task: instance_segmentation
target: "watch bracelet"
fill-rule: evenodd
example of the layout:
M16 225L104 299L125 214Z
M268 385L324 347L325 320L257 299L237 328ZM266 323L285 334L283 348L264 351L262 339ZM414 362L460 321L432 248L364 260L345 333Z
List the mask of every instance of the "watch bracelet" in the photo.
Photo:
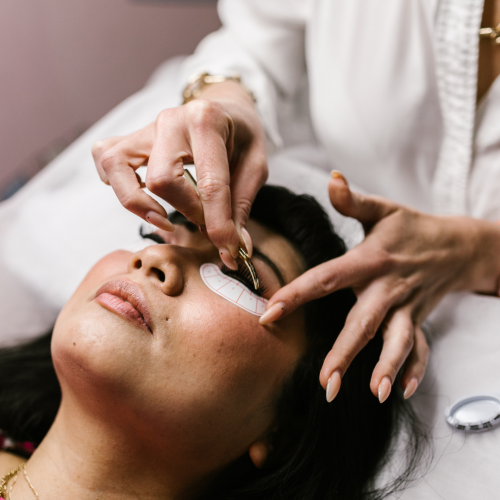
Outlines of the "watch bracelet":
M234 81L240 84L249 95L254 103L257 101L252 91L242 84L240 75L236 74L230 76L226 75L212 75L206 72L197 73L190 78L189 77L188 83L183 92L183 105L199 97L203 89L208 85L218 83L222 83L226 81Z

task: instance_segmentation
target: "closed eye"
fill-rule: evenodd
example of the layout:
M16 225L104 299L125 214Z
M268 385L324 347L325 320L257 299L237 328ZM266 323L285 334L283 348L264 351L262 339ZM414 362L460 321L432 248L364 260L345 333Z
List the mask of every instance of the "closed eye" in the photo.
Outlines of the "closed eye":
M258 295L262 297L268 292L268 287L263 284L263 281L258 274L259 282L259 286L257 290L254 289L253 281L250 272L244 263L238 261L238 271L233 270L222 264L221 270L223 273L238 280L250 290ZM139 231L140 235L143 239L149 239L159 244L164 244L166 243L163 237L154 232L147 232L144 226L141 226ZM258 255L262 255L258 250L257 251ZM267 263L268 259L266 258L265 262ZM196 226L192 225L196 228Z
M154 232L146 232L146 231L142 225L141 224L140 230L139 232L141 237L144 239L149 239L159 244L164 244L166 243L164 239L158 234Z
M250 273L248 269L244 263L238 262L238 271L233 270L222 264L221 270L223 273L238 280L250 290L258 295L262 297L268 290L268 289L263 283L262 279L258 275L259 281L259 286L257 290L254 289L253 281Z

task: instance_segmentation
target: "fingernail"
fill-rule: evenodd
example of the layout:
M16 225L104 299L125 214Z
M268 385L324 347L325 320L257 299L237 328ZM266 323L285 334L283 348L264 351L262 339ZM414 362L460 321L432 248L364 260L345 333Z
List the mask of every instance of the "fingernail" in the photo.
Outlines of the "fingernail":
M146 214L145 218L147 221L160 229L171 232L175 231L175 227L169 220L154 211L150 211Z
M235 271L239 270L238 269L238 266L235 260L231 255L229 251L225 248L223 248L219 250L220 257L223 263L229 268Z
M418 381L416 378L412 378L407 385L405 390L404 393L404 399L408 399L409 398L413 395L416 390L418 386Z
M346 179L343 175L343 174L338 171L334 170L331 173L331 177L334 179L341 179L347 186L348 184L348 183Z
M239 257L239 241L238 244L227 249L231 257L235 260Z
M335 371L330 377L327 384L326 393L326 399L329 404L335 398L339 391L341 384L341 379L339 371Z
M379 385L378 393L378 397L381 404L382 403L386 401L390 394L392 386L390 379L386 375L382 380Z
M252 241L248 232L245 228L241 228L241 235L244 241L246 251L249 256L252 257L253 251L253 246Z
M284 302L279 302L274 304L260 317L259 322L262 326L273 322L277 320L282 316L284 309Z

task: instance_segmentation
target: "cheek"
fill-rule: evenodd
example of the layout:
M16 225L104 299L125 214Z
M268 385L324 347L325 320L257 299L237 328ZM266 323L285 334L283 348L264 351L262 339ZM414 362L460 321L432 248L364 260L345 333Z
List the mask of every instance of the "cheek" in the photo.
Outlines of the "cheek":
M183 341L178 343L183 353L177 359L189 383L194 383L193 389L199 394L210 394L214 397L235 402L242 400L247 403L250 397L260 401L269 395L297 358L297 345L286 336L260 325L257 316L249 313L208 290L204 289L196 295L196 303L185 300L180 314L182 318Z
M185 300L179 313L180 324L170 338L171 355L163 371L169 374L170 399L167 408L171 415L174 407L177 421L184 434L196 444L198 450L211 450L221 446L230 449L238 449L238 454L243 453L250 443L263 434L272 421L274 397L284 378L290 373L301 354L303 333L296 330L294 325L263 327L258 323L258 317L242 310L197 284L197 291L192 301ZM220 442L222 436L230 436L230 444L225 438ZM169 349L166 342L163 351Z
M81 308L66 307L61 313L54 328L52 343L52 357L62 385L70 384L74 390L78 387L87 391L91 388L92 392L99 393L111 390L125 392L132 390L136 379L140 381L140 368L149 362L151 340L149 334L140 331L92 301Z
M120 379L121 372L130 371L130 363L131 353L134 353L134 358L140 358L140 354L144 353L144 344L146 340L137 334L137 330L124 321L91 301L94 297L96 291L103 283L116 276L126 273L131 253L124 251L117 251L101 259L89 272L71 298L60 312L55 325L52 345L54 362L62 379L74 375L75 381L79 378L100 380L111 379Z
M130 252L120 250L107 255L95 264L82 281L69 301L66 303L58 317L57 323L62 331L65 327L66 323L71 320L72 314L74 314L91 299L93 295L103 283L116 276L127 273L128 268L128 264L131 254Z

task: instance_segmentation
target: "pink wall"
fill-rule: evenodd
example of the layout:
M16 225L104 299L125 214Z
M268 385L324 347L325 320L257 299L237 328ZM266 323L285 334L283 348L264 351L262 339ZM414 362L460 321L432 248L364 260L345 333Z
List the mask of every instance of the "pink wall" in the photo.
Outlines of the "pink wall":
M214 3L192 4L188 2L168 5L160 3L133 2L129 0L2 0L0 16L0 193L17 176L33 170L37 154L59 139L63 142L94 122L122 100L140 88L157 65L173 55L190 53L204 35L218 28L219 24Z

